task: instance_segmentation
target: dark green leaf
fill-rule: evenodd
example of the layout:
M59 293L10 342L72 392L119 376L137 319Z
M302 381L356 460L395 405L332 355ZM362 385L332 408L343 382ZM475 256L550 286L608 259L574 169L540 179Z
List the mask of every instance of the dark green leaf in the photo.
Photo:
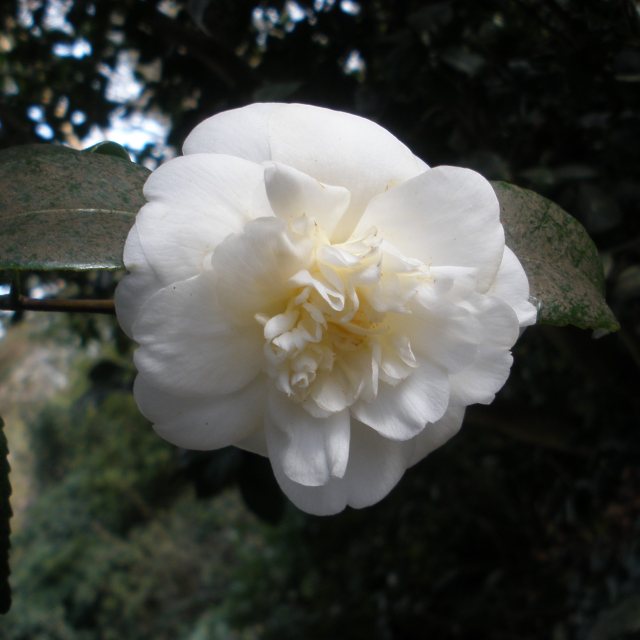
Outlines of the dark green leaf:
M88 153L96 153L115 157L131 161L131 158L127 150L119 144L111 141L103 141L83 150Z
M551 201L531 191L503 182L493 182L493 186L500 202L502 220L505 228L507 244L518 256L529 278L532 295L541 303L538 322L559 326L572 325L585 329L616 331L619 326L604 297L604 279L602 266L596 247L580 223Z
M9 477L8 448L6 437L3 430L4 422L0 417L0 614L8 613L11 603L11 594L9 582L10 569L9 564L10 532L10 520L12 513L9 500L11 492Z
M144 202L142 187L149 172L146 168L103 153L88 153L52 145L30 145L6 149L0 152L0 269L31 270L122 269L122 252L126 236L136 213Z

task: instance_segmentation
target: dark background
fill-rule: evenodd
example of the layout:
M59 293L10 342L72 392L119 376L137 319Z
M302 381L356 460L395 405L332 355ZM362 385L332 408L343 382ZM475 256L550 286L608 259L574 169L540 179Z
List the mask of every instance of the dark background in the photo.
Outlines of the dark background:
M30 458L25 505L13 546L14 609L0 624L0 637L16 640L271 638L352 639L629 640L640 637L640 383L640 8L632 0L392 0L274 3L241 0L46 2L26 1L0 4L0 147L43 141L79 144L93 125L107 126L113 114L149 113L166 118L169 144L177 148L193 125L217 111L259 100L305 101L361 114L387 127L431 165L450 163L475 168L491 179L508 180L552 198L583 223L601 250L610 303L622 326L619 333L599 338L572 328L533 327L519 340L513 374L493 406L470 409L462 434L407 473L392 495L374 508L323 519L303 515L283 500L264 461L232 449L201 455L179 452L157 439L137 413L130 398L130 345L108 319L53 320L22 340L69 344L72 386L50 406L31 408L25 429ZM108 77L123 52L130 58L142 92L135 99L122 101L110 91ZM110 296L114 278L88 275L67 284L87 295ZM133 155L154 166L168 149L150 144ZM80 38L89 45L80 59L60 52ZM2 363L0 382L11 381L11 359Z

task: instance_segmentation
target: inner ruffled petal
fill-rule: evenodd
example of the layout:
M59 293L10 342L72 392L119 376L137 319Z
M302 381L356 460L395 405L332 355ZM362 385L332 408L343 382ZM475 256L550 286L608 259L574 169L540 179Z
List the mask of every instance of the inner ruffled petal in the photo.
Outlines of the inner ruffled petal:
M309 264L312 242L310 237L294 233L284 221L274 217L257 219L246 224L242 233L233 234L220 244L213 254L212 263L216 285L216 292L222 311L236 323L245 324L254 322L255 314L270 314L284 306L294 287L288 282L292 276Z
M329 238L347 209L351 199L351 194L346 188L324 184L312 177L291 167L274 162L266 164L265 179L267 193L270 203L275 215L285 220L292 220L304 215L315 220Z

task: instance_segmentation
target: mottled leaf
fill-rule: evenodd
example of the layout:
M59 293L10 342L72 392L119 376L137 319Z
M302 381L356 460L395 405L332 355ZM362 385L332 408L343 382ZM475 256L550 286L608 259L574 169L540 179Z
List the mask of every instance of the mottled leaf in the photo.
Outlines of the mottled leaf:
M602 266L596 247L580 223L554 203L534 192L503 182L493 182L493 186L500 202L502 220L505 228L507 244L518 256L529 278L532 296L540 303L539 322L559 326L572 325L585 329L616 331L619 326L604 297L604 278Z
M0 269L37 270L122 269L122 252L126 236L136 213L143 203L142 187L149 172L145 168L110 154L82 152L55 145L30 145L0 150Z
M10 534L10 519L12 515L10 500L11 488L9 478L8 447L6 437L3 430L4 422L0 417L0 614L4 614L9 610L11 603L11 594L9 582L10 569L9 564Z
M120 144L110 141L103 141L83 150L86 153L96 153L115 157L126 160L131 161L131 157L125 148Z

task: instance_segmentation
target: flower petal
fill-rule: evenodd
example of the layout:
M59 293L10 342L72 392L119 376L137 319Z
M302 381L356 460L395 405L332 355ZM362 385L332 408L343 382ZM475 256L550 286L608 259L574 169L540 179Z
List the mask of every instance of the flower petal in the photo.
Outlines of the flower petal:
M519 336L519 325L516 313L508 304L498 298L486 295L475 295L466 302L467 307L472 310L477 319L482 331L479 341L481 345L511 348Z
M269 137L269 121L274 112L280 109L285 105L274 103L255 103L244 107L221 112L205 120L196 126L187 137L183 145L183 151L184 155L200 153L231 155L258 163L272 159Z
M359 401L350 409L356 418L372 428L383 436L392 440L407 440L415 436L423 430L426 423L440 419L445 412L449 401L449 384L447 375L441 368L422 360L420 366L403 381L394 387L384 383L379 384L377 396L370 401Z
M450 377L452 401L466 405L478 403L483 404L490 404L499 390L503 387L508 378L513 359L509 350L488 346L480 346L475 362L469 367Z
M346 187L351 193L351 207L334 234L336 242L346 240L351 234L366 205L372 197L425 171L428 167L387 130L368 120L351 114L303 104L272 104L256 104L218 114L198 125L185 141L183 153L224 153L257 161L271 160L291 166L326 184Z
M248 385L231 394L204 396L196 398L169 393L164 389L157 387L145 374L137 375L134 386L134 395L140 411L153 423L153 428L161 437L177 446L188 449L205 450L215 449L243 442L257 429L262 427L266 400L266 382L260 375Z
M475 313L461 305L450 302L444 295L436 296L428 292L426 296L421 295L424 289L432 287L429 283L419 289L411 305L411 314L399 316L396 321L399 331L411 337L411 346L414 351L425 359L443 368L449 373L459 371L473 363L477 352L478 344L482 338L482 330Z
M370 428L352 419L351 424L351 441L348 465L343 478L331 478L324 486L306 486L292 481L283 471L280 465L273 464L274 473L282 490L297 507L309 513L317 515L330 515L340 512L348 505L357 508L362 508L374 504L386 496L399 481L407 467L407 456L405 443L392 442L380 436Z
M300 270L308 266L313 244L305 238L297 238L290 233L285 222L275 216L251 221L245 225L243 233L229 235L214 251L212 262L218 298L222 312L233 321L242 323L255 322L254 317L257 313L274 314L279 307L286 306L285 295L290 294L294 286L288 280Z
M299 404L291 400L284 394L274 389L269 395L268 407L265 419L266 436L269 455L274 467L281 468L284 475L294 482L307 486L317 486L326 484L331 477L340 477L344 475L349 455L350 419L348 410L332 414L325 418L314 418Z
M459 431L464 417L465 407L460 405L450 405L442 418L434 423L429 424L412 440L406 443L412 449L408 461L408 466L412 466L421 460L433 451L444 444Z
M518 317L520 328L535 324L537 313L535 306L529 302L529 283L523 267L512 250L505 246L502 262L493 283L486 294L499 298L511 306Z
M493 401L495 395L507 380L513 359L510 350L517 339L519 334L518 320L514 310L507 304L498 298L486 296L478 296L473 302L482 333L477 355L472 365L450 376L452 402L465 405L477 403L488 404Z
M268 452L264 427L264 412L262 418L263 420L260 426L241 440L234 443L236 447L264 457L268 457Z
M356 229L355 235L373 226L380 229L386 240L396 246L405 256L419 259L428 266L454 266L477 268L479 291L485 292L493 281L502 259L504 244L504 233L499 217L499 203L490 183L479 174L471 170L447 166L431 169L397 187L378 196L370 202Z
M149 378L150 383L169 392L189 396L229 393L244 387L260 372L262 365L262 331L260 325L238 328L227 324L217 302L211 271L198 276L163 288L147 301L133 327L133 336L140 346L134 356L137 369Z
M221 241L231 233L241 231L246 222L257 217L273 215L264 191L264 169L259 165L230 156L200 154L170 160L152 173L145 184L144 193L149 202L139 211L136 221L141 244L154 270L165 284L189 278L203 271L205 259Z
M351 198L350 192L346 188L324 184L300 171L279 163L271 163L266 166L265 177L267 195L275 215L285 220L292 220L302 215L310 217L318 223L325 234L330 237L348 206Z
M135 223L128 234L124 249L123 260L129 272L118 284L115 293L115 308L118 321L122 329L128 336L132 338L132 328L144 302L156 292L163 287L163 284L149 264L141 246L137 227Z

